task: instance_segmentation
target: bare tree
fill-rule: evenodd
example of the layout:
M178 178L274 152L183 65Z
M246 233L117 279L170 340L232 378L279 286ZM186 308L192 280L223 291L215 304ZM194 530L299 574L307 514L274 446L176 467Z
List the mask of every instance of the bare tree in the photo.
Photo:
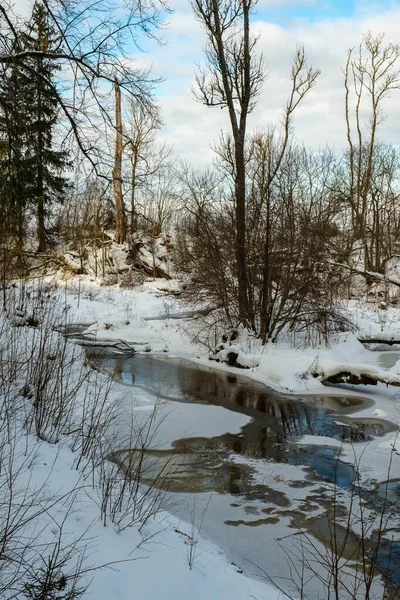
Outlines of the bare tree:
M125 142L124 147L128 151L131 168L131 193L129 234L135 233L137 226L137 191L146 187L154 176L164 167L171 153L171 148L167 144L157 145L155 135L157 130L161 128L162 122L159 109L156 105L143 104L142 102L135 101L131 103L131 119L124 133Z
M400 88L400 46L391 44L385 45L383 34L375 36L370 32L365 35L358 49L358 54L354 57L354 49L349 50L346 66L344 70L345 100L345 111L348 147L348 183L343 193L350 207L355 238L361 242L365 270L380 271L383 265L382 230L382 216L382 195L388 194L393 199L390 181L384 181L383 175L391 173L389 179L393 179L393 162L390 167L391 157L381 150L377 138L378 128L385 118L382 105L391 92ZM369 106L367 128L363 124L365 105Z
M219 106L228 109L234 148L234 188L236 239L235 249L236 255L240 321L245 327L252 322L251 311L248 292L246 249L246 194L245 149L247 118L253 109L266 75L263 57L255 54L257 39L250 34L250 16L257 0L193 0L192 5L196 16L205 29L208 43L206 50L207 66L199 71L196 79L197 87L197 98L207 106Z
M254 298L254 290L249 280L248 257L249 249L246 237L247 221L246 204L248 192L247 185L246 168L249 158L246 148L247 117L254 108L263 83L266 77L266 72L263 57L255 54L257 38L250 36L250 16L256 3L252 0L237 0L232 3L222 0L194 0L192 4L196 15L206 31L208 42L206 51L207 67L200 70L197 76L197 98L208 106L218 106L228 108L232 136L223 137L218 152L220 160L228 177L233 181L233 197L235 209L235 254L239 320L243 326L251 327L254 331L258 329ZM285 109L283 123L284 127L279 152L269 164L261 194L263 198L262 203L268 207L268 195L287 150L294 111L315 83L320 72L308 66L303 47L296 52L291 71L292 89ZM270 279L269 266L272 250L267 235L264 253L264 265L263 279L266 283ZM263 341L267 338L263 332Z
M264 344L269 340L275 341L285 328L295 336L298 332L306 342L327 342L331 333L344 325L344 321L333 307L338 288L337 266L327 266L325 259L327 253L335 257L334 242L339 235L336 220L340 205L332 192L335 168L335 158L330 152L314 155L303 148L289 145L282 160L282 138L271 132L257 133L251 141L247 166L247 215L246 230L248 291L254 316L254 330ZM200 175L186 171L181 176L185 189L188 215L179 228L179 254L177 258L186 270L193 273L191 288L211 308L217 309L215 319L225 316L225 326L236 328L239 318L237 282L234 259L235 238L234 229L235 216L229 193L223 182L211 174ZM275 171L274 179L267 185L267 175Z
M335 316L326 307L334 301L329 283L335 281L332 271L324 267L324 256L327 251L334 252L330 242L338 233L335 223L338 208L331 190L335 159L330 151L317 155L291 144L282 154L282 149L288 142L278 138L273 132L256 135L253 141L253 154L249 169L251 184L251 198L249 205L248 242L252 268L249 274L260 335L264 344L271 338L274 342L280 333L289 323L292 331L307 331L313 324L327 342L329 329L334 323L327 323Z

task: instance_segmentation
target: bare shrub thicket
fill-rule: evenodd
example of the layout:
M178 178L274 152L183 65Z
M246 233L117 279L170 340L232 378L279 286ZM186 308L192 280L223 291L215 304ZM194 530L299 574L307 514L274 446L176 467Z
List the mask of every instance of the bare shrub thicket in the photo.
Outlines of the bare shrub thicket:
M71 434L73 441L71 448L76 453L75 466L77 470L89 467L93 470L98 463L99 450L108 438L110 431L110 426L118 412L118 402L109 403L109 398L112 382L111 378L106 379L106 381L95 372L90 372L87 380L88 384L85 388L85 393L81 394L79 416L77 421Z
M85 569L83 565L86 543L83 539L65 540L62 522L57 525L56 513L63 512L64 518L72 511L75 489L49 498L46 488L52 477L52 465L43 481L34 480L33 468L36 463L38 447L29 432L35 410L33 406L29 376L38 356L37 347L32 347L30 337L37 328L26 325L26 320L33 322L33 315L38 313L37 307L28 306L23 300L33 293L11 287L13 297L7 298L7 304L13 317L13 322L3 313L0 317L0 541L0 597L5 598L23 597L48 599L53 597L46 592L63 581L63 595L54 595L54 598L79 597L77 585ZM46 424L57 429L52 406ZM52 529L57 532L51 535L53 542L49 541L49 520L52 514ZM35 316L36 327L39 322Z
M84 563L90 541L83 536L73 536L64 529L68 518L74 511L76 489L72 489L64 494L57 494L50 499L46 493L46 487L52 476L52 468L40 486L34 484L31 473L36 458L33 451L25 453L16 436L9 448L6 459L2 465L2 473L0 479L0 524L1 528L0 547L0 596L6 599L20 597L35 599L51 600L79 598L86 589L89 581L84 576L90 569Z
M198 100L208 107L226 108L230 126L230 136L225 140L223 154L229 165L227 173L231 190L231 200L234 207L232 212L235 235L234 261L237 284L237 308L241 325L254 327L253 310L247 274L248 266L246 235L247 212L246 208L247 198L246 172L247 150L247 124L249 115L254 109L267 74L263 55L257 52L258 37L252 33L252 16L257 4L257 0L246 1L242 0L229 1L223 0L193 0L192 5L195 16L204 30L207 43L205 49L205 64L200 66L196 78L195 94ZM294 55L290 76L291 88L283 116L283 140L279 163L286 151L294 112L316 82L319 72L307 63L304 48L299 48Z
M80 265L80 272L84 273L89 267L96 277L101 274L104 278L109 258L108 248L111 244L111 240L106 231L112 228L114 220L114 210L107 186L100 183L98 179L88 180L88 182L82 192L78 191L64 206L58 218L57 229L61 231L68 243L68 249L77 255Z
M81 394L87 393L90 372L83 360L81 347L70 344L57 330L67 322L67 306L60 305L51 289L44 286L29 286L22 285L15 290L14 299L9 300L14 327L10 327L10 335L8 339L12 341L6 353L5 360L12 372L16 370L21 382L20 394L24 397L24 407L27 430L34 432L37 437L52 443L57 442L74 427L77 409L81 400Z
M247 236L251 269L249 273L249 285L252 301L254 330L259 331L263 344L269 339L275 341L280 332L288 325L292 329L314 329L324 335L326 339L339 318L334 312L335 298L339 281L338 277L324 260L328 250L334 254L335 237L339 234L335 220L340 209L332 192L334 157L329 153L314 155L303 148L289 147L281 161L282 143L272 131L253 138L249 165L250 185L247 231Z
M68 324L68 306L60 304L60 295L48 286L21 282L7 288L8 313L0 314L0 596L8 599L18 595L35 600L73 599L81 597L88 584L87 574L95 569L86 565L85 554L90 542L85 535L73 540L67 530L68 517L76 511L76 500L87 486L99 489L105 498L106 520L111 520L118 530L145 522L161 507L165 493L159 476L148 480L147 488L141 485L147 448L157 428L153 417L138 427L132 428L124 443L124 448L133 448L135 459L129 466L130 479L125 476L121 466L108 460L116 444L121 442L114 430L114 420L121 406L115 394L110 402L111 378L91 368L85 359L81 348L66 341L58 331ZM52 483L58 452L41 480L36 481L34 468L43 446L39 440L68 445L75 454L74 466L80 473L75 477L78 482L72 489L49 496L48 488Z
M159 461L152 454L152 447L163 421L158 415L158 405L156 404L150 416L141 421L132 419L128 434L125 438L107 442L102 446L99 454L98 475L96 483L98 491L100 514L101 520L105 526L110 520L119 532L134 524L139 525L140 530L150 518L166 507L169 478L174 470L174 457L173 453L164 461ZM117 446L122 450L114 450Z
M326 261L326 255L333 255L340 250L340 233L336 220L341 209L340 200L333 194L335 158L329 153L314 155L302 148L292 146L281 159L281 141L273 131L252 138L247 161L246 243L250 325L264 343L270 339L274 342L283 330L301 331L311 340L315 334L327 342L331 332L348 324L334 308L341 281L338 271ZM182 177L184 193L188 199L188 211L178 233L180 250L177 258L185 271L194 273L191 278L195 296L207 301L209 306L222 310L230 327L236 327L240 321L238 281L235 275L235 218L230 186L224 181L218 181L214 174L197 175L186 170ZM227 172L231 166L229 145L225 144L219 154L222 166Z
M246 131L247 117L255 106L265 77L262 55L256 53L257 38L251 38L251 15L256 3L197 0L192 3L196 16L204 28L208 44L205 51L206 63L197 74L196 98L208 106L226 107L231 127L230 135L223 135L216 147L218 174L194 175L185 170L182 176L184 197L190 201L188 213L178 235L181 265L192 273L196 291L210 300L209 304L223 312L228 325L241 326L256 333L264 344L286 331L303 332L306 341L318 338L328 341L330 334L349 325L334 307L334 299L343 288L343 273L338 270L338 263L345 263L350 272L356 265L368 279L368 271L384 272L385 263L398 249L399 160L397 150L378 144L377 132L384 117L383 102L399 85L400 48L392 44L385 45L383 36L365 35L357 54L350 49L344 73L345 119L347 130L348 151L343 156L326 151L313 154L294 145L292 133L293 116L298 106L316 83L319 71L308 65L304 49L299 47L293 60L291 74L291 91L283 112L282 127L255 134L250 138ZM365 127L365 108L370 118Z
M84 595L88 587L88 579L84 582L83 577L92 570L83 567L85 556L86 546L82 548L82 540L74 540L67 544L63 538L63 522L58 529L58 534L53 542L48 545L45 553L40 554L34 568L29 570L23 588L23 597L29 600L77 600Z

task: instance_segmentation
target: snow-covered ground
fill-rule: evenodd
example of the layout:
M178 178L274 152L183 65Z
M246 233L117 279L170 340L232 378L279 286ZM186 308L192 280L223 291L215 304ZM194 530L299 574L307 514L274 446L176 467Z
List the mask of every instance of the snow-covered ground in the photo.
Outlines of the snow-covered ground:
M80 279L60 285L59 294L68 298L68 321L89 324L86 332L95 339L114 341L123 340L132 344L137 351L156 353L190 360L200 365L206 365L225 372L235 372L263 383L279 391L290 392L303 396L312 395L332 396L344 394L343 388L326 387L312 373L322 372L349 365L367 365L375 373L386 373L388 381L399 381L400 367L400 347L396 355L396 346L390 347L389 368L385 364L385 352L377 352L358 341L361 336L382 336L383 340L400 334L400 309L392 307L381 309L356 301L347 301L345 310L347 315L357 328L355 332L337 333L329 348L324 345L306 347L300 338L295 346L288 340L260 347L259 342L247 334L243 334L220 353L222 359L231 346L247 369L239 369L220 362L209 362L210 350L196 341L196 332L207 326L200 320L192 317L196 307L182 302L170 294L180 288L175 280L147 280L138 290L120 289L116 286L102 287L87 278ZM373 400L374 405L356 414L358 418L385 418L396 424L400 424L400 391L395 387L379 384L375 386L348 386L345 394L362 396ZM365 459L371 477L379 479L389 463L390 450L400 446L397 435L392 433L383 438L376 439L363 449ZM392 477L400 476L400 460L392 464ZM348 452L352 457L354 450L349 448Z
M99 519L99 500L96 492L74 468L74 455L67 444L49 444L29 436L27 443L36 456L30 472L25 473L21 484L35 483L38 488L45 482L46 497L51 498L77 487L75 510L57 504L49 516L55 524L66 518L64 529L75 538L82 536L89 539L90 565L115 564L92 572L91 595L101 600L112 597L131 598L133 591L141 599L221 598L274 600L283 597L278 591L261 581L250 579L239 573L218 548L196 534L195 555L192 570L188 565L193 533L192 528L170 512L160 511L140 532L136 526L117 532L111 524L103 527ZM67 306L66 322L85 325L86 338L116 343L120 340L134 347L136 351L183 358L227 372L235 372L262 382L275 389L305 395L344 395L343 389L327 388L312 374L328 366L355 364L369 365L374 369L382 369L382 354L368 349L359 342L355 333L338 334L330 348L293 346L287 341L271 344L261 349L253 338L243 335L230 347L228 343L221 353L233 350L248 369L242 370L209 360L210 350L193 340L194 332L206 326L192 316L196 307L186 305L169 294L177 289L177 282L163 280L149 281L136 290L120 289L116 286L104 287L86 277L59 283L57 290L50 292ZM229 411L221 426L221 408L209 406L208 421L202 420L202 411L191 405L192 424L188 433L184 404L172 415L173 431L169 427L168 434L173 439L185 436L216 436L227 432L236 432L248 421L247 417ZM361 468L366 480L383 480L393 451L400 448L396 435L391 433L366 445L358 446L342 445L342 458L351 462L357 459L358 449L363 452ZM356 302L349 302L347 308L350 316L364 334L400 334L400 311L392 308L383 311L367 308ZM386 419L397 424L400 420L400 401L396 389L379 384L376 388L347 389L346 395L363 395L373 400L374 404L357 413L357 417ZM135 407L141 419L150 412L157 398L143 390L117 386L110 397L115 399L123 391L125 403ZM275 484L283 486L294 474L296 468L287 464L277 478L267 465L265 473L257 472L260 478L275 477ZM336 440L306 436L298 444L337 446ZM400 369L394 349L388 372L396 376ZM400 460L392 460L391 477L400 477ZM48 526L43 538L57 534L57 528ZM168 412L168 403L163 403L161 410ZM301 492L296 489L297 499L302 500ZM234 457L239 463L243 457Z
M61 539L61 555L67 555L66 562L59 571L67 577L68 585L73 579L74 565L81 562L82 574L77 587L89 585L87 596L103 600L138 597L147 600L196 598L277 600L283 596L267 583L247 578L240 569L228 561L221 550L212 543L203 539L191 525L183 522L174 507L162 507L141 526L141 522L122 530L109 521L105 527L100 518L102 497L101 480L96 470L84 469L85 461L77 469L77 453L72 450L73 440L64 431L55 444L26 433L26 415L30 415L31 381L23 369L12 391L21 407L12 416L14 435L0 427L2 433L10 442L0 444L2 460L10 458L8 469L2 470L0 483L1 501L1 526L7 523L7 506L21 528L21 532L10 537L9 550L14 559L21 554L20 539L28 546L16 578L8 590L3 587L7 578L12 582L13 561L2 563L10 566L0 569L0 596L25 598L19 589L22 580L32 583L37 568L38 574ZM126 328L124 338L137 342L142 341L163 352L168 339L143 320L143 316L149 316L164 308L161 300L147 291L136 293L95 288L93 292L81 291L80 298L70 291L47 291L45 295L70 303L68 321L98 322L99 336L114 339ZM24 321L24 309L18 308L14 315L15 339L7 324L2 329L2 350L3 368L10 356L23 362L26 355L46 342L38 329L21 326ZM139 415L151 415L156 399L145 392L113 386L107 397L107 402L122 406L124 402L136 407ZM85 378L91 369L84 363L84 353L72 347L67 350L68 362L72 367L68 385L78 388L78 378ZM79 421L79 412L92 394L97 394L107 387L107 377L97 373L95 381L77 393L82 395L74 406ZM247 419L231 412L230 428L238 430ZM54 433L42 430L43 436L53 442ZM45 360L51 365L52 357L49 353ZM2 403L7 394L2 390ZM58 334L52 333L54 344ZM65 309L58 316L65 318ZM25 386L25 392L17 392ZM221 433L217 427L213 433Z
M206 598L247 600L254 597L260 600L278 600L279 594L268 585L247 578L228 562L221 551L211 543L200 539L196 540L196 553L191 570L189 566L189 559L191 527L175 517L162 511L149 521L141 531L136 527L130 527L118 533L112 524L104 527L99 518L98 497L91 487L74 468L74 455L68 448L31 440L29 449L35 452L34 466L20 480L20 485L34 485L38 489L44 486L46 497L52 500L75 489L73 508L69 509L69 503L59 502L42 517L41 528L49 525L37 538L37 543L51 545L57 541L61 524L64 532L63 543L66 545L80 539L78 557L86 554L83 567L97 569L83 577L82 584L91 581L87 596L98 600L121 599L131 599L133 595L144 600L193 598L199 600ZM44 548L42 554L47 555Z

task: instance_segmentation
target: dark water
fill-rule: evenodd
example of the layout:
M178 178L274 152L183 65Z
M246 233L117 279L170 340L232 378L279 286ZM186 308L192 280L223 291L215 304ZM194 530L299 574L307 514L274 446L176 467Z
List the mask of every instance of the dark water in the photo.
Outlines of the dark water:
M162 398L180 402L219 406L251 417L250 421L242 427L240 433L228 433L215 437L189 438L174 441L174 452L189 456L199 457L198 465L192 469L204 470L205 458L211 461L212 468L233 453L246 457L309 467L316 476L343 487L350 487L356 476L352 465L338 460L338 449L321 446L300 446L295 443L300 437L306 435L330 437L339 441L357 443L364 442L398 429L392 422L381 419L363 419L346 415L373 405L372 401L367 398L336 395L316 396L307 396L283 394L249 378L205 367L200 367L184 360L163 358L139 354L128 356L101 351L98 356L92 348L89 356L117 379L125 384L139 386Z
M123 383L142 387L157 396L179 402L219 406L252 417L239 433L227 433L214 437L189 437L174 441L172 449L152 449L147 452L147 466L142 478L143 483L150 483L163 469L167 474L169 491L183 494L216 493L230 500L229 510L222 504L209 515L210 522L214 525L250 531L249 545L245 546L245 534L240 535L246 557L251 555L251 543L257 544L255 532L266 526L273 527L281 518L288 517L318 538L327 526L327 517L310 518L308 512L319 506L331 506L330 492L322 491L328 481L344 491L353 489L357 474L353 465L340 460L338 448L296 444L302 435L327 436L340 441L361 443L398 429L391 423L381 419L365 419L347 416L374 404L370 400L358 397L340 396L297 396L279 393L246 377L199 367L187 361L166 359L145 355L125 356L104 353L97 356L91 348L89 357ZM276 464L298 465L302 474L297 481L288 482L288 489L315 485L299 508L293 509L289 494L277 489L273 482L261 483L254 478L255 469L247 464L233 462L236 455ZM384 542L377 561L380 570L388 570L388 579L400 586L400 544ZM116 451L113 458L124 468L133 459L134 447ZM381 505L379 488L375 494L361 492L360 496L377 507ZM392 482L388 493L397 498L400 492L400 482ZM213 539L212 525L206 533ZM235 506L242 512L234 518ZM266 537L260 537L260 545Z
M378 496L383 499L387 499L389 502L396 503L400 503L400 479L394 479L389 481L381 483L377 488Z
M304 435L325 436L348 442L363 442L397 429L391 422L380 419L357 419L346 415L373 405L372 401L366 398L344 396L307 396L283 394L246 377L197 366L187 361L161 358L143 355L128 356L107 354L100 358L101 367L114 374L115 378L126 384L140 386L165 399L181 402L219 406L252 417L252 421L243 427L241 433L228 435L209 442L214 444L221 442L236 453L251 457L286 461L287 444Z

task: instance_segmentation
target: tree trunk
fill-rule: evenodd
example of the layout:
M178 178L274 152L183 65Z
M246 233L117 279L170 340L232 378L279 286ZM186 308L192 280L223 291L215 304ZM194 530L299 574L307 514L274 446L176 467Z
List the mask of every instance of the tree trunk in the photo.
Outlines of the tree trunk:
M241 90L242 94L239 121L235 111L234 92L229 76L229 69L226 59L218 2L213 0L213 12L215 23L214 39L228 111L231 124L231 129L235 147L235 205L236 227L236 256L238 287L238 305L240 322L245 327L251 323L252 319L249 319L250 308L248 299L247 270L246 225L246 182L244 150L247 119L251 94L249 64L250 66L249 33L249 6L244 0L242 3L244 24L243 29L243 46L244 50L243 63L239 68L243 81Z
M131 166L132 170L131 179L131 204L130 227L130 234L135 233L137 227L136 218L135 202L136 180L136 176L137 162L138 156L136 150L134 150L131 159Z
M124 205L122 193L122 154L123 150L122 139L121 99L120 88L116 75L114 78L115 98L116 129L115 158L114 166L112 174L113 178L113 188L116 213L116 226L115 239L116 243L121 244L125 242L126 232L126 221Z
M248 298L247 280L246 239L246 212L245 208L246 192L244 149L240 139L236 147L236 175L235 188L236 204L235 208L236 222L236 255L237 267L239 311L240 322L245 326L251 323Z
M42 128L43 126L42 101L41 91L38 89L38 119L39 123L38 140L38 146L37 150L38 154L37 190L37 224L38 246L38 252L46 252L45 218L45 198L44 183L43 164L44 144ZM41 59L39 58L38 72L40 71L41 65Z
M42 193L37 199L37 224L38 246L38 252L45 252L46 250L45 222L44 217L45 217L44 202L44 196Z

